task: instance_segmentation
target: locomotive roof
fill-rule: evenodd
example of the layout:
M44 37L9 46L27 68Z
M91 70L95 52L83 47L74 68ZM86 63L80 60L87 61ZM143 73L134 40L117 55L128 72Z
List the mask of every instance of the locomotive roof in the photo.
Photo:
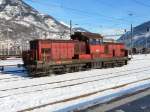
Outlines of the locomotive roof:
M73 36L72 34L72 38L78 38L76 37L81 38L94 39L102 39L103 38L100 34L96 33L86 32L75 32Z
M55 39L36 39L31 41L46 41L59 42L73 42L73 40L67 40Z
M115 44L118 45L116 44L123 45L125 44L121 42L120 42L103 42L103 44Z

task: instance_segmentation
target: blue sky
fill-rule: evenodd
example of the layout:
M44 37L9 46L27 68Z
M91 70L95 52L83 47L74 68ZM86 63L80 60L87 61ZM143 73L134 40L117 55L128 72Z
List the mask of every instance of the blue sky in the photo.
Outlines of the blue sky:
M72 20L74 28L76 26L80 26L90 31L105 34L110 34L121 33L125 29L129 30L130 28L130 24L132 23L134 27L142 23L150 20L150 12L149 14L150 8L150 0L24 0L24 1L32 6L40 12L51 15L52 16L58 20L66 23L69 24L69 20Z

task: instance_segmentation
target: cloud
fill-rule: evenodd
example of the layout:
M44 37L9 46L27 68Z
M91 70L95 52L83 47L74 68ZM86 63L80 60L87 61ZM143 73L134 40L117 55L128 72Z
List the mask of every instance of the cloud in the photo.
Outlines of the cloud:
M101 29L97 29L97 32L101 34L102 36L103 34L106 38L110 38L117 39L122 35L120 34L124 34L124 30L123 29L115 28L99 28Z

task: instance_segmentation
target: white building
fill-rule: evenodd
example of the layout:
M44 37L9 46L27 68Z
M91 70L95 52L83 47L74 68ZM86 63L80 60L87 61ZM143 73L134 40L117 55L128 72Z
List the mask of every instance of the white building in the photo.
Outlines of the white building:
M0 41L0 55L17 55L22 53L22 51L30 49L29 48L29 42L27 41L18 41L6 40L4 41Z

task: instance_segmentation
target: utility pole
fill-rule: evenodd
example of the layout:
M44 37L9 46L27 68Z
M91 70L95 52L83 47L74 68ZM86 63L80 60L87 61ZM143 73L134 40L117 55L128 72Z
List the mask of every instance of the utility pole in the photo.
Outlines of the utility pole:
M131 23L131 46L130 44L131 48L130 47L131 50L131 58L133 58L133 25Z
M47 32L45 30L44 34L44 38L47 39Z
M7 30L7 57L9 54L9 27Z
M70 38L72 34L72 21L70 19Z
M132 60L133 56L133 30L132 21L131 23L131 42L130 45L131 43L130 47L131 57ZM131 13L127 14L131 17L133 16L133 13Z
M145 44L146 46L145 51L146 49L146 55L148 51L148 34L145 39L146 39L145 42L146 40ZM147 27L147 33L149 33L149 27Z

